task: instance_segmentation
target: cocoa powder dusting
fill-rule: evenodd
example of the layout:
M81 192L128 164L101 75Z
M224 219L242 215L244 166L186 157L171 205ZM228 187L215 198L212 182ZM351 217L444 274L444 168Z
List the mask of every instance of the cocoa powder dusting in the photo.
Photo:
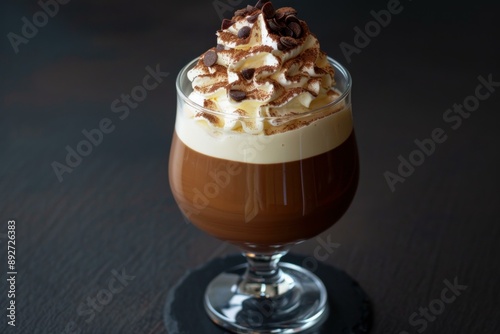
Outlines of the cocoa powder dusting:
M201 117L205 119L209 122L215 126L221 127L223 124L221 120L216 116L213 114L205 112L199 112L194 116L197 117Z

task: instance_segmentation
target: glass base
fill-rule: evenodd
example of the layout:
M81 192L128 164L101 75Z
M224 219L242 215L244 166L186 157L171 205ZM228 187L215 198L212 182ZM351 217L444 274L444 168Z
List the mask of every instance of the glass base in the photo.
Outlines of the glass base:
M269 297L268 285L252 283L252 291L248 291L249 285L242 281L248 264L238 265L214 278L208 286L205 292L204 305L209 317L218 325L236 333L298 333L318 324L327 317L327 293L324 285L317 276L299 266L288 263L280 263L278 267L282 270L281 281L274 285L274 296Z

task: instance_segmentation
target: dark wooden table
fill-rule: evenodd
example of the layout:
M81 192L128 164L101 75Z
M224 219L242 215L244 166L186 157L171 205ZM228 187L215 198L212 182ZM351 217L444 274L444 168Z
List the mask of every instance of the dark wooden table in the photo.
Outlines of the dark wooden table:
M218 257L238 250L211 238L183 221L168 186L167 165L176 107L174 82L177 72L188 61L215 44L214 32L221 23L214 4L224 11L229 1L199 1L171 3L164 2L74 1L59 5L57 14L45 21L38 3L2 2L2 35L0 57L0 234L1 250L0 333L166 333L161 316L168 291L186 271ZM429 0L395 1L357 1L332 2L290 2L317 34L325 51L348 67L354 79L353 106L362 167L359 190L350 209L340 222L323 234L294 248L294 252L310 255L312 261L322 261L345 270L361 284L373 300L375 315L372 333L500 333L500 251L498 130L500 122L500 86L478 88L482 80L500 82L498 6L489 1L435 3ZM16 327L7 326L7 232L9 219L16 220ZM106 131L92 148L79 147L90 152L57 179L53 162L65 163L68 147L74 150L85 137L83 132L100 127ZM126 107L114 101L124 94L140 94L144 76L158 68L162 72L144 100ZM388 4L393 13L384 28L370 23ZM34 14L39 26L36 33L25 28L28 38L22 37L25 20L32 22ZM364 31L367 23L372 37L355 41L355 26ZM471 112L454 113L446 111L463 102ZM398 173L399 159L412 160L418 167L402 167ZM428 154L420 154L415 139L427 143ZM389 171L394 188L386 180ZM432 136L440 143L429 144Z

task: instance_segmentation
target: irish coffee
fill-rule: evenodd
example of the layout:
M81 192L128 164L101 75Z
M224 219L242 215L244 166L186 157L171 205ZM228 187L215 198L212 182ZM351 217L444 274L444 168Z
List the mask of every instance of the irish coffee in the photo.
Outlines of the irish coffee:
M297 333L319 323L326 313L327 291L317 276L303 268L289 264L279 265L279 260L293 244L313 237L333 225L347 210L356 191L359 170L350 99L351 79L346 70L322 51L316 38L294 8L286 7L275 9L269 0L261 0L236 11L231 20L224 20L217 34L217 44L182 69L176 81L178 101L175 127L169 160L169 179L173 195L183 213L195 226L217 238L233 243L241 248L248 262L243 274L240 266L230 269L214 278L206 289L204 303L207 313L215 323L237 333Z

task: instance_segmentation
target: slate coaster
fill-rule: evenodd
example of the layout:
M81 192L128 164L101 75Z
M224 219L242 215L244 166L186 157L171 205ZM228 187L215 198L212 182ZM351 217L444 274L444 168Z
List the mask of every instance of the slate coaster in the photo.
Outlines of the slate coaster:
M224 270L245 262L243 255L237 254L215 259L208 263L187 273L168 293L164 315L165 326L169 334L229 334L230 332L216 325L210 320L203 307L203 299L205 288L212 279ZM323 282L328 292L329 313L327 319L319 325L300 334L353 334L368 333L371 325L371 306L367 295L355 281L344 272L331 266L318 262L317 268L314 272ZM284 256L281 262L289 262L300 266L306 257L292 254Z

